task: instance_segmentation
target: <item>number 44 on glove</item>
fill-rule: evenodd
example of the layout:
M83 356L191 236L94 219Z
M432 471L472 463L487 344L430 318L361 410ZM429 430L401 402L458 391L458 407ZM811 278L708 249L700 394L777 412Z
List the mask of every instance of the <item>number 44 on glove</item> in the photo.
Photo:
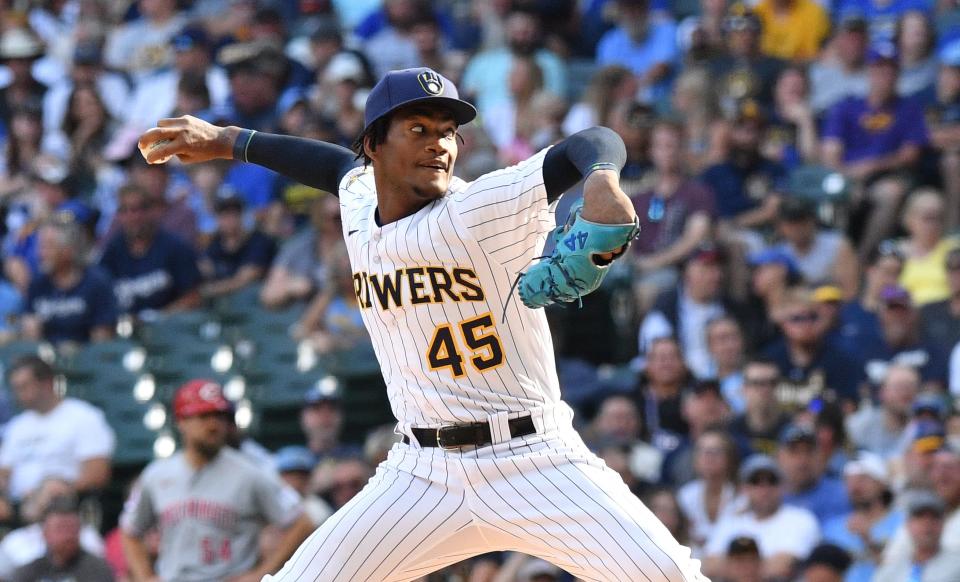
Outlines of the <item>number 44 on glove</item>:
M521 274L518 281L518 290L521 301L529 308L538 308L559 302L569 302L577 300L598 288L609 270L610 264L624 253L633 239L640 233L639 218L631 224L598 224L586 220L581 217L583 201L579 200L571 209L567 222L553 232L555 246L553 253ZM611 252L615 255L608 260L599 256Z

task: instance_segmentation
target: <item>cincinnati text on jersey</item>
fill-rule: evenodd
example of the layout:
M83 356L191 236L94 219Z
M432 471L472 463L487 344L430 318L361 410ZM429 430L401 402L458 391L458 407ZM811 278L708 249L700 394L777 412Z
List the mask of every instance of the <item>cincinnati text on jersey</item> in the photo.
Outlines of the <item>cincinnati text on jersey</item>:
M439 303L448 300L456 302L465 301L482 301L486 298L478 277L472 269L460 267L426 266L397 268L394 272L377 273L357 272L353 273L354 289L359 305L364 309L372 307L374 300L384 311L409 304L413 305Z

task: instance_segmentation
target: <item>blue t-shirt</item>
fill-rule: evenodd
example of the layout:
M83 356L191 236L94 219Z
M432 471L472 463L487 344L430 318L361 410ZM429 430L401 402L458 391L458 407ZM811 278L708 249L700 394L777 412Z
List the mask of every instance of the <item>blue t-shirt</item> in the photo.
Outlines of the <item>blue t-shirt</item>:
M896 349L889 346L881 335L864 347L865 372L872 382L879 385L883 378L889 365L894 363L907 365L917 369L923 382L933 381L941 383L945 388L948 380L949 357L945 349L931 342L922 340L910 346Z
M867 549L861 537L848 529L847 523L852 514L849 513L827 521L823 526L822 530L823 540L836 545L844 549L853 556L854 560L844 577L844 582L871 582L878 565L868 558ZM872 541L882 545L887 543L903 523L903 514L899 511L892 511L870 527L869 536Z
M836 5L834 13L838 15L848 12L856 12L864 15L869 24L871 42L886 41L895 41L896 23L902 15L909 11L918 11L931 15L935 4L929 0L893 0L889 2L870 0L840 0Z
M99 264L114 278L114 290L120 311L126 313L136 313L146 309L160 310L198 286L201 277L197 264L197 257L192 247L171 233L159 229L151 246L143 256L133 257L129 251L125 235L121 231L108 242Z
M229 251L224 248L219 234L215 236L206 249L204 255L213 264L213 280L229 278L236 274L241 268L247 265L261 267L267 270L275 253L275 246L273 240L258 231L254 231L247 238L235 251Z
M55 343L65 341L86 342L90 340L91 331L98 326L113 326L117 319L117 307L109 276L99 268L89 266L75 285L66 289L57 288L47 274L40 274L32 279L23 312L36 316L42 324L42 337L48 341Z
M814 513L818 520L822 524L829 520L845 514L850 510L850 505L844 484L839 479L824 477L811 489L802 493L784 495L783 502L786 504L806 509Z
M226 174L223 181L224 186L231 188L241 196L244 201L246 209L255 211L264 208L277 198L278 190L278 174L261 166L245 163L234 163Z
M864 379L862 361L857 356L831 340L825 339L810 365L803 367L791 362L787 345L784 339L780 339L765 350L765 355L776 362L783 378L783 382L777 389L780 403L788 407L805 407L814 399L823 397L859 401L859 388Z
M844 304L840 307L837 326L828 332L828 338L861 357L864 355L863 351L865 346L881 338L882 334L879 320L876 314L867 310L858 301L853 301Z
M849 163L878 158L896 153L903 145L912 144L922 148L928 143L929 139L922 102L914 98L895 98L890 102L878 108L872 108L863 97L849 97L831 108L825 121L822 134L823 139L832 138L840 140L844 147L844 162Z
M729 161L714 165L706 169L701 179L714 190L717 213L722 218L730 219L740 214L757 208L765 197L772 192L781 191L786 177L786 171L782 165L761 157L750 167L740 167Z
M622 28L618 27L607 32L600 40L597 47L597 64L601 66L618 64L628 68L637 76L643 76L654 67L661 64L667 64L672 67L677 63L679 55L676 26L671 20L649 21L647 36L640 42L634 42ZM644 96L652 102L669 95L671 75L669 75L650 87L650 94Z

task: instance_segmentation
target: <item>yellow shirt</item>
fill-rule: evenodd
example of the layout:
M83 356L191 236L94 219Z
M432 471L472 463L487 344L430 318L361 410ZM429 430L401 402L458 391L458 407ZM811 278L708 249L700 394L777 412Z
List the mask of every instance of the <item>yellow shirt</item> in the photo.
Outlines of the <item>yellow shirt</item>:
M813 0L794 0L793 5L786 14L775 14L774 5L771 0L762 0L754 10L762 24L761 51L768 55L788 60L811 60L816 57L824 40L829 32L830 24L829 18L825 10Z
M944 300L950 296L945 265L946 256L951 249L960 246L960 241L956 238L945 238L938 243L934 250L922 258L907 258L900 279L900 284L910 292L913 302L918 305Z

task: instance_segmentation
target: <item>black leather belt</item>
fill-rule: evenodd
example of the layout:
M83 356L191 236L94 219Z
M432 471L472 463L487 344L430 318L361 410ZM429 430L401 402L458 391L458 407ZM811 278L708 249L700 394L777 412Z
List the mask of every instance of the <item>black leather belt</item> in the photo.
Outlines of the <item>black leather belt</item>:
M421 447L438 447L444 449L454 449L464 446L473 446L480 447L490 445L493 441L489 423L485 422L473 423L445 426L438 429L420 428L412 428L411 430ZM511 438L525 436L536 433L536 428L530 415L518 418L509 419L508 422ZM404 435L403 442L409 445L410 441L408 436Z

